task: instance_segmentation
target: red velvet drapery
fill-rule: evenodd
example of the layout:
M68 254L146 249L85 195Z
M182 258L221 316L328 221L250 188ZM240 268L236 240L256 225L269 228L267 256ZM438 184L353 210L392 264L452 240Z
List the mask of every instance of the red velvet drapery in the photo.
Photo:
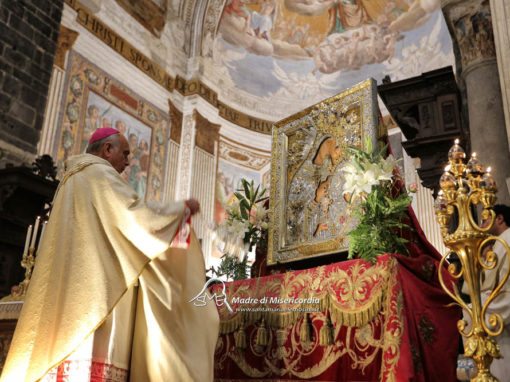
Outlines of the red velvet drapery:
M347 261L300 271L290 272L230 283L226 287L226 297L232 308L231 313L225 305L219 307L221 322L220 333L215 356L215 380L219 382L249 380L286 381L297 380L332 381L456 381L455 372L459 337L456 325L461 311L456 307L446 307L451 301L439 285L437 275L440 256L426 240L416 221L414 214L410 209L410 225L415 227L409 247L411 258L389 253L381 256L374 265L358 260ZM221 292L221 285L215 285L212 292ZM443 270L444 278L449 275Z

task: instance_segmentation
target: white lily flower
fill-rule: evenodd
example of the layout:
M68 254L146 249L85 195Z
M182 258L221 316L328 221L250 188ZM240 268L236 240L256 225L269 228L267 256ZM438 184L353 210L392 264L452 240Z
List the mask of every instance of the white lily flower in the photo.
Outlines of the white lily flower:
M378 181L373 170L369 170L364 173L364 175L359 185L358 183L358 188L360 191L359 193L363 192L366 193L370 193L373 185L377 185Z
M345 176L344 174L343 194L351 194L355 191L357 183L357 178L358 177L353 174L346 174Z
M386 159L382 161L382 164L384 171L392 174L397 165L399 161L394 158L392 154L390 154Z
M232 213L232 214L236 215L240 215L240 203L237 201L233 201L228 207L228 208Z
M263 206L261 205L256 207L256 213L255 217L257 222L259 222L264 219L267 213L267 209Z

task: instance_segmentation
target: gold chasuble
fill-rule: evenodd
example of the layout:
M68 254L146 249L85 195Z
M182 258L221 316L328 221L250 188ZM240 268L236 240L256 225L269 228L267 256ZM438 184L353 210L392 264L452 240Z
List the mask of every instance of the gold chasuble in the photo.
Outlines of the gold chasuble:
M66 173L57 191L50 219L41 242L34 271L0 381L11 382L51 380L49 371L62 368L67 359L74 359L91 342L90 348L94 350L85 361L95 363L97 345L105 344L99 363L106 362L112 353L122 353L128 369L118 378L105 378L96 380L126 380L128 374L134 382L213 381L213 355L218 333L219 320L215 305L197 307L187 302L200 292L205 282L205 269L201 250L198 241L192 231L188 250L169 246L177 240L176 233L182 240L187 208L184 202L166 203L144 202L107 161L89 154L69 158Z

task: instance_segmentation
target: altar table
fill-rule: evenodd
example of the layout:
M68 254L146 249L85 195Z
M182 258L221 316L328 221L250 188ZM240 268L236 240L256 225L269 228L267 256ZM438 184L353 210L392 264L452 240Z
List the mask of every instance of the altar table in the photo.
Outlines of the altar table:
M382 255L374 265L360 260L347 261L300 271L289 272L226 284L226 299L232 311L224 304L218 307L221 321L220 332L215 354L215 381L220 382L248 380L257 381L285 381L302 380L325 381L454 381L459 338L456 324L460 317L460 309L446 305L452 302L439 285L437 276L438 256L433 256L417 247L412 251L415 257L406 257L395 254ZM222 284L213 286L212 291L217 295L222 292ZM443 270L444 278L448 278L447 271Z

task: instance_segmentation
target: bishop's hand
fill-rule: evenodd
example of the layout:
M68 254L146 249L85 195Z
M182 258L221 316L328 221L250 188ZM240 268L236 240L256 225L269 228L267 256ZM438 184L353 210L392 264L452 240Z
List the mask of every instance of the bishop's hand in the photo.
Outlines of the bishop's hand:
M200 210L200 203L195 199L191 198L191 199L186 200L186 204L190 210L192 216L199 212Z

